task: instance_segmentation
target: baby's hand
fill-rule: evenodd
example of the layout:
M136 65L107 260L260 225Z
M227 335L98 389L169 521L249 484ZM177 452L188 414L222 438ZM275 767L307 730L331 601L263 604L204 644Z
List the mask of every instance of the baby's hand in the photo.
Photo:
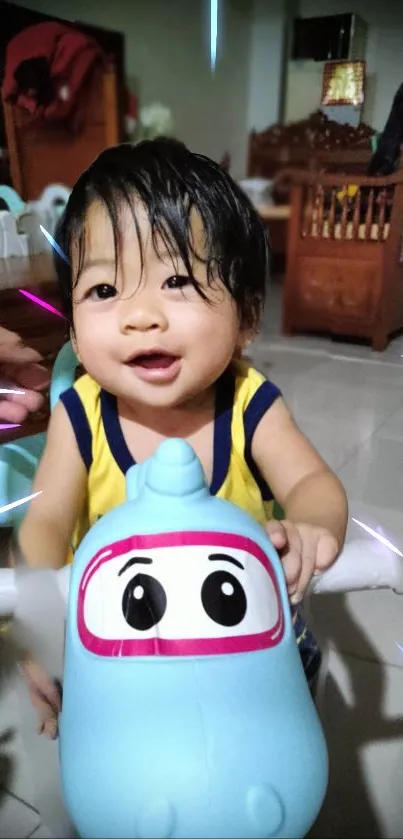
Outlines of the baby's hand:
M266 524L265 528L274 546L278 551L283 563L286 580L291 602L295 605L301 601L313 575L326 569L336 560L339 550L337 540L333 534L324 528L303 523L299 524L285 520L283 521L271 521Z
M34 707L39 712L39 723L38 734L44 734L50 739L56 739L58 735L58 715L61 709L61 699L60 692L57 686L39 665L31 660L27 659L20 666L21 671L25 678L28 686L31 701Z

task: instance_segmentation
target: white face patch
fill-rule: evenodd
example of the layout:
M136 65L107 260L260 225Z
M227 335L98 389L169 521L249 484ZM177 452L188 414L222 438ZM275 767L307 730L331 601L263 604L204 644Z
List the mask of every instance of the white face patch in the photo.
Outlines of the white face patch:
M102 551L88 565L80 586L78 623L81 640L86 648L100 655L199 655L242 652L270 647L282 640L284 620L277 583L271 564L261 549L250 540L226 534L185 533L132 538Z

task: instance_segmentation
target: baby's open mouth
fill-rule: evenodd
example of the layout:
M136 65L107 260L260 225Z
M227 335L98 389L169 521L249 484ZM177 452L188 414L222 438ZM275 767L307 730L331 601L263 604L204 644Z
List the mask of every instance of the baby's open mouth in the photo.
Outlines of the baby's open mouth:
M140 354L131 359L126 363L133 367L138 367L151 370L156 369L167 369L178 360L177 356L160 351L152 351L154 352Z

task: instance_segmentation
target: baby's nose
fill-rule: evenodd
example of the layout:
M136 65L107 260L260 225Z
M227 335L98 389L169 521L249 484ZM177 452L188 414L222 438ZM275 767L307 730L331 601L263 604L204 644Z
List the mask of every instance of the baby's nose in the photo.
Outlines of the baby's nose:
M131 300L122 301L122 310L121 328L123 332L134 330L144 332L151 330L165 330L167 327L167 320L163 308L158 301L154 297L136 294Z

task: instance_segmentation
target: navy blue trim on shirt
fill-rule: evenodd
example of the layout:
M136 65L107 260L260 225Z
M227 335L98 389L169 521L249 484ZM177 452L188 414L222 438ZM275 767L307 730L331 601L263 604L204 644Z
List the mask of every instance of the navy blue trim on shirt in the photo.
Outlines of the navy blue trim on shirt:
M230 371L226 371L217 383L216 392L216 397L214 427L213 458L213 473L210 488L211 495L216 495L220 489L227 475L230 463L232 440L231 429L232 431L232 418L236 384L235 377Z
M253 436L260 421L267 411L281 394L280 390L270 381L266 379L260 386L252 398L244 413L244 424L245 446L244 454L246 463L258 486L262 496L263 501L269 501L273 500L273 495L269 487L263 478L252 456L252 444Z
M60 395L60 399L66 410L70 420L81 456L88 472L93 462L92 449L92 434L85 410L78 393L74 388L70 388Z
M218 492L224 481L228 472L231 453L231 435L232 415L235 390L235 379L229 372L222 376L217 385L215 406L213 456L213 474L209 492L214 495ZM119 468L125 475L129 468L136 463L129 450L124 437L117 410L117 402L116 397L101 388L101 415L108 444L111 452Z
M117 398L102 388L100 393L101 407L101 415L108 444L111 452L118 466L125 476L131 466L135 465L135 461L130 452L123 434L117 410Z

